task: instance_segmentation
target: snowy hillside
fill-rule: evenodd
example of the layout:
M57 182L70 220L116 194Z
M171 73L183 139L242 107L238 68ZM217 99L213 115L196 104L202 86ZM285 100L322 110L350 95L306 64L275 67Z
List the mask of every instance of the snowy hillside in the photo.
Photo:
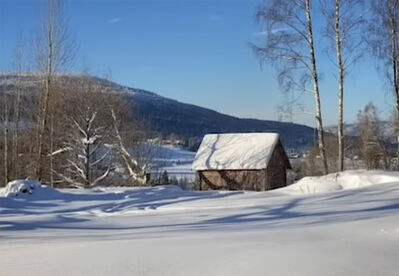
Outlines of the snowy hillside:
M104 89L104 91L121 93L125 95L135 114L154 130L166 136L172 134L201 139L204 134L211 133L248 132L268 132L272 131L279 132L285 146L291 148L306 148L313 144L314 140L314 129L308 126L291 123L266 120L247 119L226 115L210 109L190 104L183 103L142 89L128 87L103 79L96 77L92 77L92 80ZM39 75L24 75L21 80L23 88L23 95L22 100L33 110L40 82ZM16 81L16 75L1 74L0 77L0 93L7 93L14 88ZM81 81L82 75L59 75L57 81L72 82Z
M169 145L162 145L157 148L156 153L153 162L153 174L164 172L162 171L167 171L170 177L175 177L178 179L185 178L193 181L195 177L195 172L191 169L193 161L195 157L195 152L188 151L175 146Z
M14 197L0 197L0 275L83 275L87 276L118 275L174 276L179 275L250 275L269 276L372 275L397 275L399 268L399 173L354 171L318 178L308 178L289 187L268 192L186 192L174 186L140 189L128 189L114 188L84 191L74 190L53 190L47 187L38 187L32 194L24 193Z

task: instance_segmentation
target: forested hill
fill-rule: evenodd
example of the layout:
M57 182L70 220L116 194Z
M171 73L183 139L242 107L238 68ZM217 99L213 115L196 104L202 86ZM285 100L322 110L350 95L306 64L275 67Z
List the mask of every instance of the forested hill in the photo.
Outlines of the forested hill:
M280 133L282 140L286 147L295 148L299 148L311 145L314 141L315 134L313 128L302 125L274 121L250 119L243 119L227 115L205 108L194 105L179 102L175 100L160 96L152 92L124 86L99 78L93 78L98 84L104 86L107 91L120 92L125 94L135 113L139 118L145 120L152 129L166 135L173 134L185 136L187 138L196 138L200 139L204 134L209 133L238 132L264 132L271 131ZM28 75L23 77L23 85L25 93L30 96L35 95L39 84L40 84L39 77L34 75ZM11 91L16 79L13 75L2 75L0 78L0 87L1 91ZM79 76L63 76L60 78L70 81L81 77Z

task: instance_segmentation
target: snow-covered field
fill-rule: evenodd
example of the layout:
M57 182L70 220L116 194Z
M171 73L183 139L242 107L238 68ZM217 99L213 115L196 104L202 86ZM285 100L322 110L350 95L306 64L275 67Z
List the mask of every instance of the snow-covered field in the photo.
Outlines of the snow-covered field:
M187 192L173 186L142 189L130 189L112 188L87 191L69 190L53 190L47 187L35 188L32 194L26 193L15 196L5 197L5 190L0 191L0 247L0 275L97 275L191 275L260 275L301 275L305 276L340 275L399 275L399 173L356 171L319 178L306 178L289 187L268 192Z
M158 147L156 151L156 155L153 161L155 166L153 169L155 171L152 173L162 173L163 171L167 171L170 177L175 177L178 179L184 178L193 181L195 178L195 172L191 169L194 158L196 153L189 151L170 145L163 145Z

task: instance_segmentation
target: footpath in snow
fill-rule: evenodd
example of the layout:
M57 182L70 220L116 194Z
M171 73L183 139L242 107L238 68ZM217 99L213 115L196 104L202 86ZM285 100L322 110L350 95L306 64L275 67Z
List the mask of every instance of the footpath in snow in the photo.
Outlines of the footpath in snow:
M140 189L112 188L100 188L92 190L56 190L30 182L15 182L11 187L0 189L0 275L213 275L307 275L399 275L399 173L376 171L349 171L322 177L308 177L288 187L268 192L194 192L184 191L174 186L168 186Z

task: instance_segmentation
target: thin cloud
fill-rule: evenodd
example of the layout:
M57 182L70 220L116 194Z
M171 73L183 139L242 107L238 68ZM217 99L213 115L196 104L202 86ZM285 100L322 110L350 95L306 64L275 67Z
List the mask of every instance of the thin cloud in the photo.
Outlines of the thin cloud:
M123 19L119 17L115 17L115 18L108 19L107 21L109 24L113 24L121 22Z
M271 31L272 35L273 34L286 31L290 29L286 28L277 28L272 30ZM255 36L267 36L269 32L267 31L262 31L258 32L252 34Z

